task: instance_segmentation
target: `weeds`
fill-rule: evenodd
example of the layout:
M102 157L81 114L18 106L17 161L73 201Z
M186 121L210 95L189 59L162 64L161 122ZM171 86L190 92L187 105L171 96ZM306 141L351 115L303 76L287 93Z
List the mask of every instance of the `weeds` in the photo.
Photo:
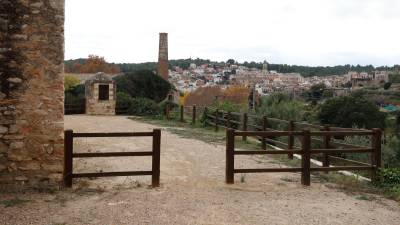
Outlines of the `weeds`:
M4 205L4 207L12 207L31 201L29 200L19 199L17 196L16 198L7 200L0 201L0 204Z
M246 175L245 174L241 174L240 181L241 183L245 183L246 181L245 182Z

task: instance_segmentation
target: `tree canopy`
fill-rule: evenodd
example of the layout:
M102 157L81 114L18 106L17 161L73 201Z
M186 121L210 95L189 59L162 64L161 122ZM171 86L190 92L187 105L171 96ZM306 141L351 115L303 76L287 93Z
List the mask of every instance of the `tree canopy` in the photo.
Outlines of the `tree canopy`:
M124 92L130 95L131 97L136 98L140 97L147 98L151 99L157 102L160 102L166 98L171 89L170 83L157 75L153 72L149 70L139 70L141 71L136 71L115 77L114 79L117 85L117 92Z
M350 128L354 126L361 128L384 128L385 114L379 111L379 108L371 101L370 101L358 93L359 94L354 95L331 98L327 100L322 104L319 112L318 117L321 123L326 124L330 124L342 127L346 127Z

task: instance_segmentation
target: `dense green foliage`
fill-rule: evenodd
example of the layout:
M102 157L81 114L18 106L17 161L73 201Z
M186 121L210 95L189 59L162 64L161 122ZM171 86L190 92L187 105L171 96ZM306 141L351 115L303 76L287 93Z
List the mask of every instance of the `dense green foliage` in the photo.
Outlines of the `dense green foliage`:
M257 113L260 114L265 115L269 117L297 121L301 121L304 119L306 112L304 104L298 101L294 100L288 95L284 93L274 93L269 96L263 97L261 99L261 106L257 109Z
M398 73L396 74L390 74L389 77L389 82L394 83L400 83L400 74Z
M161 113L161 109L159 105L154 101L150 99L144 98L138 97L140 98L132 98L130 106L128 109L128 113L129 115L146 116L158 115Z
M352 95L350 96L345 96L332 98L327 100L322 104L319 112L318 117L323 124L330 124L341 127L346 127L350 128L354 126L368 128L384 128L385 114L379 111L379 108L371 101L365 98L361 95Z
M379 185L384 187L386 188L390 188L392 192L394 192L400 195L400 168L384 168L386 169L381 169L379 172L379 176L380 180Z
M386 167L399 167L400 169L400 140L398 137L394 136L389 136L386 140L386 142L382 147L383 159L385 168Z
M65 75L64 78L64 90L68 91L69 89L74 87L80 84L80 80L76 77L71 75Z
M122 92L117 92L116 104L116 108L119 109L127 109L131 106L132 102L132 98L129 94Z
M230 112L241 112L243 107L242 107L239 105L233 103L229 101L218 101L213 105L216 109L225 111Z
M64 103L68 105L76 105L83 104L83 103L85 99L85 86L82 84L80 84L75 86L69 87L69 89L65 90L65 98Z
M157 66L157 63L155 62L146 62L144 63L127 63L119 64L121 71L125 73L135 71L146 70L155 71Z
M386 91L387 90L391 87L392 83L390 82L386 82L383 87Z
M171 89L170 83L166 81L162 78L151 71L147 70L140 70L142 71L137 71L118 76L113 79L116 81L118 91L123 92L129 95L134 98L146 98L151 99L157 102L164 100L167 96Z

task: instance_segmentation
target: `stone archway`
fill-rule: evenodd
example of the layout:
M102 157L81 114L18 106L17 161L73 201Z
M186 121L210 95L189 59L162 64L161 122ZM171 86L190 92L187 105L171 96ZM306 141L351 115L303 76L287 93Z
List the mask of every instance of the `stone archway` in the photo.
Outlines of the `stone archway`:
M63 74L64 48L64 0L1 0L0 5L0 134L0 185L11 184L28 184L28 186L36 186L39 181L51 185L56 185L61 181L63 166L63 105L64 97Z

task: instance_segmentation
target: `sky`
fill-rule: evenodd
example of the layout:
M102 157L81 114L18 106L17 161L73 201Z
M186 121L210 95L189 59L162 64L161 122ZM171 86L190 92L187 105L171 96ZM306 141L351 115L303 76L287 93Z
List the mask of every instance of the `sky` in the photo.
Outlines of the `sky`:
M223 61L232 58L240 62L249 61L267 61L271 63L278 63L317 66L328 66L348 64L373 65L378 66L400 64L400 0L196 0L66 0L65 41L65 59L85 58L90 54L104 56L108 62L125 63L137 63L158 60L158 36L160 32L167 32L169 41L169 59L199 58Z

